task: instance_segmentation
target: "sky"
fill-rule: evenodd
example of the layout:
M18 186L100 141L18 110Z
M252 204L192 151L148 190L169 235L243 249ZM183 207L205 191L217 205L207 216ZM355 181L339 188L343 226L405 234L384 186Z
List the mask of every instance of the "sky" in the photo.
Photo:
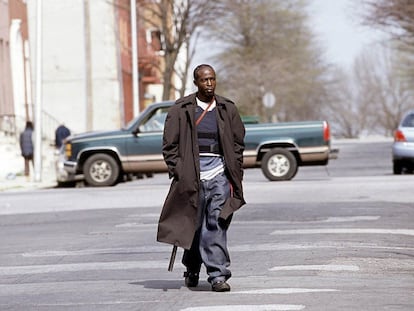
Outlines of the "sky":
M382 40L385 36L383 32L361 25L361 22L356 14L356 10L357 0L309 0L310 27L314 32L323 49L327 61L345 68L349 68L360 52L365 49Z
M358 4L358 0L309 0L308 12L310 16L309 25L319 42L327 62L344 68L348 68L352 66L354 60L364 48L368 48L377 42L380 42L385 36L383 32L361 25L356 15L355 10ZM211 63L209 59L214 49L209 41L208 46L203 46L203 42L199 42L196 56L193 63L196 64L207 62Z

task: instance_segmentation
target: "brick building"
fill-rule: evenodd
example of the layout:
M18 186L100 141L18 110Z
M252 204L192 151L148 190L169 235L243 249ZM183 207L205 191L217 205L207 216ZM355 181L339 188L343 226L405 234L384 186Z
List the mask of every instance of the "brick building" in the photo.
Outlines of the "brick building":
M30 81L30 68L28 60L28 25L26 5L26 1L18 0L0 1L0 129L7 133L15 133L23 127L26 120L32 120L32 112L30 88L28 84Z
M75 133L93 130L118 128L133 118L132 74L130 0L42 0L42 119L43 137L53 137L54 130L59 123L64 123ZM0 131L11 121L15 124L23 124L26 119L33 120L33 108L35 76L36 19L37 1L11 0L0 2ZM159 72L163 65L163 55L161 47L159 30L138 18L138 50L139 92L140 110L144 109L147 104L161 98L162 88ZM137 0L137 10L143 9L141 5L146 0ZM12 47L20 51L11 53ZM17 35L11 38L12 33Z
M160 73L159 69L163 66L163 53L160 38L160 31L155 27L146 23L147 22L139 17L144 15L142 3L146 0L141 0L137 2L137 10L140 14L137 14L138 26L137 38L138 46L138 59L139 93L140 111L145 108L147 104L161 100L162 89ZM122 76L125 121L127 122L133 118L132 77L132 62L130 4L130 0L117 0L119 40Z

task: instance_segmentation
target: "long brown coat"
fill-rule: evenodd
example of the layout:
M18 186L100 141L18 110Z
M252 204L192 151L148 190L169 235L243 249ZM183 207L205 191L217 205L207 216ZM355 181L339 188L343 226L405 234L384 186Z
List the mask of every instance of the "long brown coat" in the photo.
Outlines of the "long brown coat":
M170 109L165 122L163 141L163 155L169 171L169 175L172 180L171 186L162 210L159 221L157 239L160 242L171 244L187 249L191 247L192 241L196 230L199 193L199 178L200 174L199 159L199 153L195 123L196 94L192 94L178 100ZM242 186L243 170L242 166L243 158L245 129L236 107L233 102L223 97L216 95L216 111L220 144L223 151L226 167L226 173L233 187L233 196L227 200L219 217L227 220L238 209L245 204Z

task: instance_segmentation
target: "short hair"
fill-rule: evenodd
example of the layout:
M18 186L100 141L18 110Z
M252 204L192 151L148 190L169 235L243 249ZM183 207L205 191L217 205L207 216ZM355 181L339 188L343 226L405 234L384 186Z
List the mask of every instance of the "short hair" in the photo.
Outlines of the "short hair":
M211 69L214 73L215 72L214 68L211 65L207 64L201 64L199 65L195 68L193 72L193 76L194 80L197 80L198 76L199 69L200 71L201 69L206 67Z
M34 129L33 122L29 121L27 121L25 127L30 129Z

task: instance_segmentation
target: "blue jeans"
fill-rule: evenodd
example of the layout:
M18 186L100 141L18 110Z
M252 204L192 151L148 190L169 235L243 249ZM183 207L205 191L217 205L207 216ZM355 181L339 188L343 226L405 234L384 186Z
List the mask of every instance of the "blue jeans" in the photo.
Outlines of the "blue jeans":
M182 263L186 266L188 271L196 272L200 271L202 262L206 266L209 282L214 283L220 281L224 281L231 277L231 272L228 268L230 264L230 259L227 247L227 230L228 224L221 220L219 222L219 214L224 205L225 201L230 197L230 185L228 180L224 173L210 180L200 182L199 196L198 223L198 227L190 250L185 250L183 256Z

